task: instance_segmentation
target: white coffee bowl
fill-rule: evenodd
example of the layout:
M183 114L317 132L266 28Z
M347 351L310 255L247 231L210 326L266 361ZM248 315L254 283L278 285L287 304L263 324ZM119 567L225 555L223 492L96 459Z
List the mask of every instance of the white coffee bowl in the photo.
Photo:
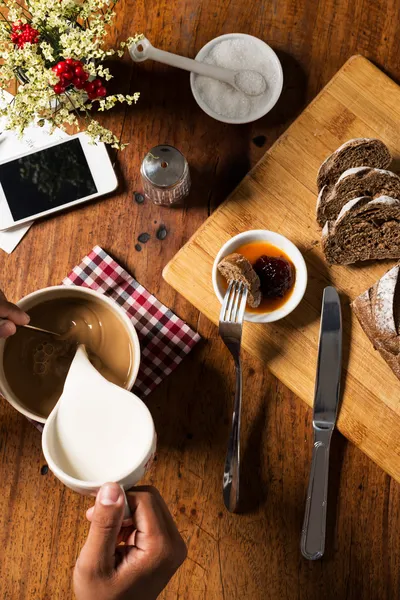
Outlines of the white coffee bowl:
M45 288L34 292L26 296L16 304L23 310L28 311L33 307L46 301L58 298L86 298L97 301L108 307L123 324L130 340L132 353L132 365L130 375L126 384L125 388L129 390L132 388L138 373L140 362L140 346L138 337L135 329L131 321L125 312L115 301L100 293L84 287L62 285ZM2 394L13 407L27 417L41 423L46 423L46 417L39 413L33 411L24 405L18 397L14 394L7 381L4 371L3 360L5 340L0 340L0 390Z
M250 35L241 33L231 33L217 37L206 44L198 53L195 59L202 62L216 44L224 40L235 39L251 40L258 45L260 49L260 53L267 54L272 66L274 73L274 81L271 94L265 103L261 104L259 108L244 118L236 118L226 117L212 110L201 97L195 85L197 75L193 73L190 74L190 82L193 95L196 101L202 110L211 117L221 122L233 124L242 124L252 122L266 115L276 104L281 94L283 85L283 72L281 64L278 57L274 51L270 46L260 39Z
M284 252L292 262L296 271L296 279L294 288L288 300L279 308L268 313L259 313L245 312L245 321L256 323L270 323L281 319L287 316L298 306L304 295L307 285L307 269L306 264L302 255L296 246L287 238L280 234L267 230L250 230L235 236L225 243L218 253L213 264L212 279L214 290L219 300L222 304L225 294L224 279L217 269L218 265L224 257L236 251L242 245L254 242L263 242L270 243Z

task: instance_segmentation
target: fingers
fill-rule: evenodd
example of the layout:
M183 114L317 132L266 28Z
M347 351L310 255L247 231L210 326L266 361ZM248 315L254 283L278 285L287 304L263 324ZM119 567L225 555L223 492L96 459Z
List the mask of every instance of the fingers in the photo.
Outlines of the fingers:
M135 532L135 528L132 523L132 518L128 518L130 519L123 520L119 534L117 540L117 544L120 544L122 542L127 543L128 541L134 545ZM91 522L93 518L94 510L95 506L91 506L86 512L86 517L89 522Z
M124 519L122 523L122 528L131 528L133 524L132 516L127 518L124 518ZM93 506L86 510L86 517L89 522L93 521L92 520L94 510L94 506Z
M186 546L180 535L164 502L158 492L152 487L135 488L128 496L128 502L132 510L133 526L120 530L124 511L124 500L122 489L115 484L107 484L108 491L116 492L112 503L102 501L104 486L99 493L94 508L87 510L87 517L91 522L89 537L78 560L74 573L74 588L78 599L88 598L87 591L92 590L91 598L153 598L157 598L186 557ZM126 542L124 546L115 546L122 541Z
M169 532L166 520L164 517L160 504L161 497L155 488L150 487L135 488L134 490L127 493L127 500L132 512L132 516L133 524L136 530L136 546L140 549L145 550L149 547L147 543L150 538L162 538L168 536Z
M133 538L132 534L134 531L134 544L139 550L150 551L162 541L167 539L171 540L175 547L181 550L182 563L186 555L186 546L177 528L170 512L165 502L157 489L151 486L137 486L131 491L127 492L127 497L128 503L132 511L132 525L125 530L123 534L118 536L118 543L124 541L132 545ZM91 523L93 520L95 507L87 509L86 516Z
M0 298L0 319L5 319L12 322L16 325L25 325L29 323L30 317L18 307L14 304Z
M149 528L152 524L149 520L145 521L144 517L151 514L157 517L159 523L161 519L163 524L162 531L168 531L168 534L172 536L179 534L172 516L163 498L157 489L152 486L137 486L131 491L127 492L127 499L132 511L134 515L134 523L138 524L138 518L142 526L143 530L138 527L139 532L152 535L159 534L161 531L159 526L158 530ZM141 505L139 508L138 498L141 498Z
M7 338L15 334L16 332L16 325L11 321L5 320L1 320L0 325L0 338Z
M132 511L133 523L136 529L134 539L135 548L142 552L149 564L163 566L170 577L186 558L187 554L187 548L163 499L157 490L151 486L137 487L126 495ZM127 566L135 558L132 552L127 555ZM131 538L126 543L132 544Z
M115 549L118 542L118 535L120 531L123 518L124 506L124 494L122 489L117 483L106 483L100 490L96 498L96 502L91 517L91 525L88 537L80 556L80 567L92 573L104 574L108 574L113 572L115 565Z
M163 513L162 506L164 502L158 491L150 486L138 487L127 493L127 497L128 503L132 511L132 520L129 524L134 526L140 532L149 535L160 535L164 533L168 527ZM96 505L86 510L86 518L93 523ZM174 523L168 509L165 504L165 510L174 527Z

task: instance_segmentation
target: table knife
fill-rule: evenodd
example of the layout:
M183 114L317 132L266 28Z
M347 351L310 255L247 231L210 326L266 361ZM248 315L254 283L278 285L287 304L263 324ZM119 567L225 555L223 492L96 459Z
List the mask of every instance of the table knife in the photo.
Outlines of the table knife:
M311 469L301 539L301 551L304 557L310 560L315 560L320 558L324 555L327 506L329 455L331 437L335 426L339 405L342 356L342 324L340 298L335 288L330 286L325 288L323 296L318 356L313 415L313 424L314 440Z

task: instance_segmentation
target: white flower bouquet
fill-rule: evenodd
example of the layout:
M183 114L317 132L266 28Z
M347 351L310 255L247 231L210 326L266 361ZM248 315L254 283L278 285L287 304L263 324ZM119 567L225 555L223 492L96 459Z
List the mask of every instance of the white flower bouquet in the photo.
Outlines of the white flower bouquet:
M135 36L121 43L117 49L110 49L105 46L108 29L115 16L115 6L118 0L25 0L0 0L4 8L0 13L0 86L1 90L9 87L13 81L17 81L17 91L12 102L0 108L0 117L6 117L6 128L15 130L21 135L34 118L40 126L47 120L53 128L58 127L64 130L67 125L73 125L78 131L84 125L88 134L95 140L103 141L116 148L123 148L124 144L109 130L101 126L99 122L91 117L90 111L96 103L99 111L109 110L117 103L125 102L130 105L137 102L139 94L127 95L107 95L106 83L113 77L104 64L105 59L115 54L121 57L128 46L138 41L141 36Z

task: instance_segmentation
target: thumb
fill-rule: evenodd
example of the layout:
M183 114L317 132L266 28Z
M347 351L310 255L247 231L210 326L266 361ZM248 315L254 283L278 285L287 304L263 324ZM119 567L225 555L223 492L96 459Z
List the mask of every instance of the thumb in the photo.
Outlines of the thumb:
M106 483L100 489L97 495L89 535L81 553L80 561L82 565L93 573L104 574L108 574L114 570L115 566L115 550L122 523L124 510L124 493L121 487L115 483Z

